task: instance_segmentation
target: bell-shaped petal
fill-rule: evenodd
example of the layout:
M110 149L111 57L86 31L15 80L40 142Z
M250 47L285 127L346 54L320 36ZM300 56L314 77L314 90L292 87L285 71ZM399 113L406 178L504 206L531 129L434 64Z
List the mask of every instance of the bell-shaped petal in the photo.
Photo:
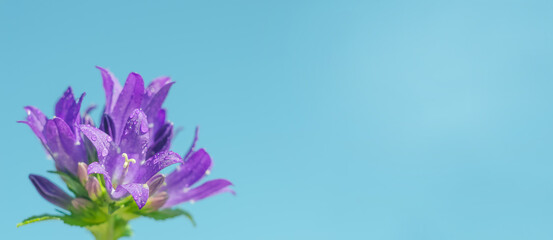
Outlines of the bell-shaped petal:
M166 152L161 152L153 156L142 163L138 164L139 168L131 176L131 171L129 170L128 176L133 182L140 183L145 183L160 171L165 168L173 164L179 163L183 162L181 157L177 153L170 151L164 151Z
M28 106L24 107L25 111L26 109L27 117L25 121L18 121L19 123L23 123L27 124L43 144L45 144L45 139L43 133L42 133L45 125L47 121L47 117L38 109L34 107L30 106Z
M199 130L199 126L197 126L195 130L195 133L194 138L191 145L188 150L183 159L186 161L187 161L188 157L192 156L191 155L195 150L194 151L197 142L198 140Z
M98 106L94 105L89 105L86 109L82 119L81 124L89 125L94 126L95 126L93 119L90 113L91 112Z
M162 109L159 110L153 122L154 126L153 127L153 132L151 133L157 133L160 129L166 122L166 114L167 116L166 110L162 108Z
M160 152L169 150L173 136L174 132L173 131L173 124L171 123L165 123L154 136L154 141L151 141L149 146L147 156L145 157L150 157Z
M99 162L104 162L106 158L109 153L113 148L113 138L108 135L99 129L88 125L80 125L80 129L83 134L89 139L96 149L98 156Z
M139 109L135 109L126 122L121 138L119 145L122 152L131 155L138 154L140 159L146 154L146 150L148 146L149 137L148 130L149 132L148 122L145 114Z
M142 100L144 93L144 83L142 78L139 74L135 73L130 73L125 84L110 115L115 123L115 128L117 134L115 138L118 141L123 132L123 129L129 117L133 113L135 109L140 109Z
M85 95L84 92L81 96L78 101L76 101L70 86L64 93L57 103L55 107L55 113L56 117L63 119L69 126L72 131L75 132L75 124L80 123L80 114L79 114L82 101Z
M84 145L79 142L67 123L60 118L55 117L54 119L48 120L43 131L46 143L46 145L50 151L55 162L58 170L68 172L74 175L77 175L77 164L80 162L84 162L88 160L86 151Z
M232 185L232 183L225 179L217 179L206 182L198 187L189 190L185 188L178 192L173 193L169 193L169 198L164 205L163 208L169 208L177 204L189 201L193 203L193 202L198 201L211 196L222 193L227 192L234 194L233 190L228 187Z
M71 206L72 197L70 196L57 186L44 177L38 175L30 174L29 178L36 189L42 197L53 204L62 208L67 209Z
M200 149L193 153L182 165L178 166L176 170L169 174L166 178L166 185L163 189L170 193L180 191L185 188L188 188L197 182L206 175L209 174L212 164L212 159L204 149Z
M102 117L99 129L101 130L113 138L117 135L116 134L115 123L114 123L112 118L107 114L104 114Z
M124 189L130 194L131 194L139 209L140 209L145 206L149 197L149 192L148 185L146 184L141 184L134 183L130 184L124 184L119 186Z
M162 77L154 80L150 84L145 91L145 94L141 106L145 113L148 117L148 121L155 124L155 119L160 111L161 107L167 96L171 87L174 83L167 77Z
M114 106L122 90L122 88L119 82L115 76L110 72L108 70L98 66L96 67L101 71L101 75L103 80L104 91L105 89L106 100L105 113L109 114L110 113L111 113Z

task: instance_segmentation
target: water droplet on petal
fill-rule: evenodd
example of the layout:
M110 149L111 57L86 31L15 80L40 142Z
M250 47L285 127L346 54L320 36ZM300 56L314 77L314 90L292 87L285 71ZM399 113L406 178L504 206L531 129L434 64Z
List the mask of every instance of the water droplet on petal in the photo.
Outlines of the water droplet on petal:
M103 152L101 153L103 157L107 156L108 152L108 150L109 149L105 148L101 151Z
M96 141L97 139L96 135L91 135L91 139L92 141Z

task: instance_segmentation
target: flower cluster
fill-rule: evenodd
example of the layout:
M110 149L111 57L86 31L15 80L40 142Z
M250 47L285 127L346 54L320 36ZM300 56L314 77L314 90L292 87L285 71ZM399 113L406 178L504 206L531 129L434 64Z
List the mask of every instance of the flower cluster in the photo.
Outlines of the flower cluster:
M156 78L146 88L140 74L130 73L123 87L109 70L99 67L106 96L104 112L97 127L90 114L94 107L87 108L82 116L80 111L84 93L76 100L71 88L67 89L55 106L55 116L49 120L38 108L26 106L27 120L19 122L27 124L40 140L49 156L54 160L56 171L50 171L60 176L74 196L71 196L46 178L32 173L29 177L39 194L48 201L64 210L57 215L44 214L26 219L17 226L43 220L58 219L68 224L85 227L92 232L97 239L114 239L131 234L127 223L132 219L141 216L162 219L183 215L193 220L186 211L172 207L183 202L194 202L224 192L235 193L229 188L232 183L224 179L210 180L194 188L197 182L210 173L212 164L211 156L203 149L195 149L198 133L198 128L191 146L183 157L169 149L174 135L173 124L166 119L166 110L161 106L174 82L168 77ZM171 165L177 165L173 171L166 175L159 172Z

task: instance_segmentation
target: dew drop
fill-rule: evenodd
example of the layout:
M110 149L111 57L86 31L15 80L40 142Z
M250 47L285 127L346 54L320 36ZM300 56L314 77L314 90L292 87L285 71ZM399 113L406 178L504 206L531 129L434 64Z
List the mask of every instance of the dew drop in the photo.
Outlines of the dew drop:
M91 139L92 141L96 141L97 139L96 135L91 135Z
M102 151L102 155L103 157L107 156L108 152L108 149L106 148L105 147Z

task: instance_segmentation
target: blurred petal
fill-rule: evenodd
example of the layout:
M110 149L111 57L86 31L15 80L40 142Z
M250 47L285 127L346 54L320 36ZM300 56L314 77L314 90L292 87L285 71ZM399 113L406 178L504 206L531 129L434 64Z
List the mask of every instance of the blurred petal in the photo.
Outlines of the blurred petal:
M165 204L164 204L163 208L168 208L180 203L189 201L193 202L198 201L211 196L225 192L229 192L235 194L233 190L228 187L232 185L230 181L223 179L217 179L206 182L198 187L192 189L188 191L185 189L176 193L169 195L169 198Z
M181 165L177 167L177 169L171 173L166 177L166 186L162 189L165 189L171 193L191 186L202 178L210 169L212 165L212 161L210 157L204 149L200 149L193 153L188 160Z
M29 178L36 189L42 197L53 204L62 208L67 209L71 204L72 197L70 196L57 186L44 177L38 175L30 174Z
M198 140L199 130L199 126L197 126L195 130L195 135L192 143L188 151L183 159L184 159L186 162L188 158L194 151L195 146Z

